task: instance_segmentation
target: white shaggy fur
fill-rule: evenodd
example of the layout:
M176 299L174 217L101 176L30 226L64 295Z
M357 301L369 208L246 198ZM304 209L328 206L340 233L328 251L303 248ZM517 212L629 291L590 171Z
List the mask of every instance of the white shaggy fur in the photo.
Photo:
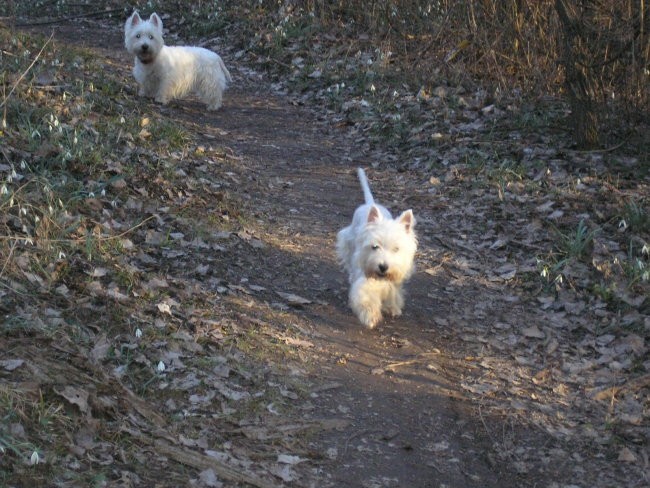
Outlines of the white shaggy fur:
M139 96L153 97L160 104L167 104L171 99L182 98L192 93L196 94L209 110L215 110L221 107L223 94L228 82L233 81L230 74L219 55L205 48L185 46L165 46L163 39L163 26L160 18L155 12L144 22L135 11L125 23L125 45L129 53L135 56L134 76L139 86Z
M350 282L349 301L350 306L362 324L371 329L382 319L382 312L386 312L393 316L401 315L404 304L402 283L412 275L414 268L414 258L417 247L417 240L414 232L415 220L412 210L405 211L397 219L393 219L389 211L384 207L375 203L364 171L359 167L358 175L366 202L355 210L351 225L341 230L337 236L337 256L348 273Z

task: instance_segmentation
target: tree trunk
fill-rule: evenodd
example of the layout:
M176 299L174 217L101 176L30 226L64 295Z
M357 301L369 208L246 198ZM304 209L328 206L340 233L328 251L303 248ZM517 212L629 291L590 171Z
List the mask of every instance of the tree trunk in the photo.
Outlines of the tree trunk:
M562 25L562 34L563 38L560 43L562 47L561 61L565 70L565 84L572 112L576 142L579 148L587 149L599 147L599 117L596 109L594 76L590 67L593 61L589 48L590 44L587 35L587 29L583 19L575 11L580 8L584 14L587 9L583 6L589 2L579 2L568 0L556 0L555 6ZM577 7L575 3L580 3L583 7Z

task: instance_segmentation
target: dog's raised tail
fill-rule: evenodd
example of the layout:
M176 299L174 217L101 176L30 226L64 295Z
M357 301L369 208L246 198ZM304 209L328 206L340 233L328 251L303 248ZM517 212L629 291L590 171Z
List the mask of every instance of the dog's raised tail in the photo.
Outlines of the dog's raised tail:
M373 205L374 201L365 172L362 168L358 168L357 171L358 178L360 182L363 191L365 203L369 205Z
M218 61L221 68L224 73L225 77L227 82L231 83L232 82L232 78L230 73L226 67L225 64L221 58L220 56L218 60Z

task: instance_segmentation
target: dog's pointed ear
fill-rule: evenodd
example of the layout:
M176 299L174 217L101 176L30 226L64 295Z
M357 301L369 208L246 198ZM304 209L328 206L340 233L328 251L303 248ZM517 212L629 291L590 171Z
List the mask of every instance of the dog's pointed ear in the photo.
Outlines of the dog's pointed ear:
M382 216L378 208L374 205L372 205L369 211L367 219L367 223L371 223L376 222L382 220Z
M149 19L149 23L150 22L162 33L163 28L162 21L156 12L152 13Z
M142 22L142 20L137 11L134 11L130 18L128 19L127 24L127 25L131 27L135 27L137 25Z
M404 225L407 233L411 232L416 223L415 218L411 209L403 212L400 216L398 220L402 225Z

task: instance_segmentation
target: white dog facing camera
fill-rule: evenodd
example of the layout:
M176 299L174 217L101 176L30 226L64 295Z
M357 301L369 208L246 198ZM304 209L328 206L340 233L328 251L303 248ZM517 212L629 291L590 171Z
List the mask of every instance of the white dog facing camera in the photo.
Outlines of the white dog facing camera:
M164 46L162 21L156 13L151 14L148 20L143 20L136 11L130 16L125 25L125 45L128 52L135 56L134 76L139 86L138 95L154 98L157 103L166 104L171 100L183 98L191 94L197 95L200 100L207 105L208 110L216 110L221 107L224 92L232 78L220 56L206 48L187 46Z

